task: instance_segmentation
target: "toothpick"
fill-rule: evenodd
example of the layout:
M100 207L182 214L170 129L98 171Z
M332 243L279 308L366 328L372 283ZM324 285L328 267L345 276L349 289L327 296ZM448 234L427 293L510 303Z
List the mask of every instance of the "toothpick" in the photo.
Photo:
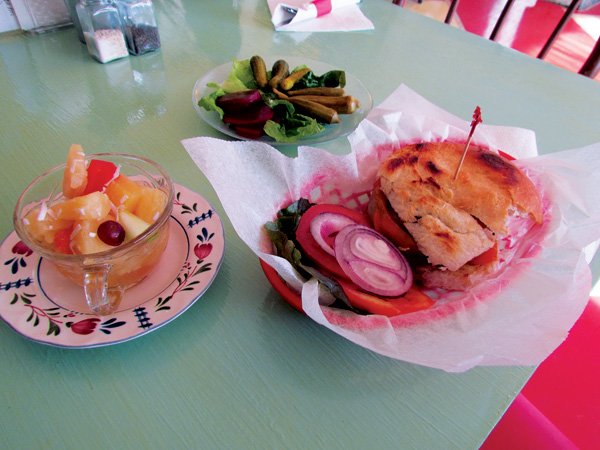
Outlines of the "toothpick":
M482 122L480 106L477 106L474 111L473 115L473 119L471 123L471 128L458 166L455 172L454 176L454 180L456 180L459 172L463 164L465 158L473 136L475 129L478 124Z

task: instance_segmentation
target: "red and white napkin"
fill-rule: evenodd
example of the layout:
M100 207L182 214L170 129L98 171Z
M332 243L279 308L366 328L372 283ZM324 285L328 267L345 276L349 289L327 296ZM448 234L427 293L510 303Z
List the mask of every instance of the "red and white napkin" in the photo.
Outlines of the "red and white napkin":
M359 0L267 0L271 14L271 20L277 31L319 32L352 31L369 30L374 28L373 24L362 12L358 6Z

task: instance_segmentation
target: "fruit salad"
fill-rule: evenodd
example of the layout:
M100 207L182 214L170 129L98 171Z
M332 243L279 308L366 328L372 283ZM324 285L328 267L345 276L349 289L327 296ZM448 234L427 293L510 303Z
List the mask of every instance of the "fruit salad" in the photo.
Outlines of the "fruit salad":
M108 251L134 239L155 223L166 207L167 195L162 190L120 173L120 167L113 162L100 159L92 159L87 163L85 154L81 146L74 144L69 149L62 182L62 196L50 201L43 201L27 213L22 219L25 230L31 239L47 251L65 254L80 254L85 255Z

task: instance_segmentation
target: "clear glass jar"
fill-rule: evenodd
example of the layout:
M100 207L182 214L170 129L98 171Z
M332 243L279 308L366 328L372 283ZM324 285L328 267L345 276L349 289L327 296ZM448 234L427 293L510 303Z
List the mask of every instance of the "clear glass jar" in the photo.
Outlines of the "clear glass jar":
M66 6L72 21L77 33L79 40L83 43L85 43L85 39L84 39L76 9L77 0L64 0L65 6Z
M130 53L134 55L139 55L154 51L160 48L160 39L152 2L151 0L117 0L117 5L120 12L128 48Z
M111 0L79 0L76 6L77 13L86 45L91 56L103 64L129 55L127 49L119 13L117 8Z

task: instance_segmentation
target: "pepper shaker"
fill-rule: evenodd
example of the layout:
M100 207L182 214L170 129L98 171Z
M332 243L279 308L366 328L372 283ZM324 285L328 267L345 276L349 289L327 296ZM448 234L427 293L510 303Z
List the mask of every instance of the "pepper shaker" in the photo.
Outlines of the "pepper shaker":
M81 27L83 36L90 55L100 62L105 63L127 56L128 53L118 9L111 0L79 0L76 6L77 13Z
M117 0L117 4L124 27L125 36L129 52L134 55L139 55L154 51L160 48L160 41L158 29L154 13L153 4L151 0Z

